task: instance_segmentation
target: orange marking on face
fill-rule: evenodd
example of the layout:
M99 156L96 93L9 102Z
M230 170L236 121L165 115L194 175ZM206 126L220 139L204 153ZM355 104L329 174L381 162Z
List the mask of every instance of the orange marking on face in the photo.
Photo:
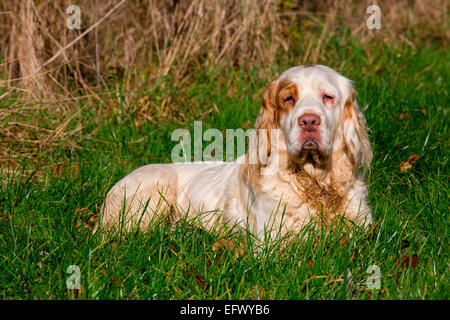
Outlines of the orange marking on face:
M299 94L297 84L289 80L285 79L281 80L278 86L276 97L277 108L280 114L285 114L290 112L294 108L295 104L299 99Z

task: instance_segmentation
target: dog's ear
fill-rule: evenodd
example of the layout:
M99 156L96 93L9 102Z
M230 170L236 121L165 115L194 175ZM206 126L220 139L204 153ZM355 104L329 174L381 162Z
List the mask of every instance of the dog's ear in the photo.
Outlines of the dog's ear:
M276 98L276 94L278 83L276 79L264 89L263 94L261 108L255 124L255 128L257 136L258 144L258 153L260 160L265 159L269 157L271 153L272 135L272 130L279 128L279 113L277 109Z
M344 137L344 141L348 155L357 168L362 165L365 169L369 169L372 158L372 149L368 138L366 120L364 116L359 109L355 97L355 93L353 88L350 84L349 94L345 102L343 113L342 129Z
M255 125L255 130L250 139L249 148L246 157L246 168L245 173L248 181L255 186L259 184L259 179L262 167L266 167L270 163L269 159L271 155L274 129L278 129L278 113L276 101L276 94L278 83L277 79L265 87L263 93L261 107Z

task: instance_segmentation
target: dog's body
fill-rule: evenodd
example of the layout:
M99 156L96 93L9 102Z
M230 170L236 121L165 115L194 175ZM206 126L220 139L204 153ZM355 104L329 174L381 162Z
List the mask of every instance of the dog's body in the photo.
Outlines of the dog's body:
M307 223L314 219L327 223L337 216L344 216L362 225L368 225L371 221L367 187L358 170L360 165L369 166L372 155L366 132L365 119L357 107L351 82L328 67L320 66L293 67L284 73L267 88L264 94L262 107L256 123L255 145L250 145L247 154L232 162L209 162L158 164L146 165L134 171L116 184L108 194L103 207L102 226L109 227L121 220L127 228L137 224L145 229L156 214L174 222L184 216L199 221L202 227L208 229L217 224L228 224L249 229L253 234L262 237L265 231L282 235L290 231L297 232Z

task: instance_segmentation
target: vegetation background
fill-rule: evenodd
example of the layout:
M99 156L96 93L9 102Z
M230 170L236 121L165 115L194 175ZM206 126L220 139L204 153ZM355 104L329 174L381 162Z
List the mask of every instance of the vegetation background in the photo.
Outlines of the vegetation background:
M173 0L169 1L107 0L25 0L0 2L0 298L11 299L449 299L449 220L448 119L449 49L448 0L377 1L301 0ZM205 128L251 128L258 112L262 88L289 66L315 63L328 65L356 82L357 99L366 116L375 157L368 178L375 223L370 233L347 238L348 229L322 230L305 241L299 241L286 250L278 250L275 243L257 257L246 246L236 251L230 244L247 240L224 229L208 234L184 224L173 228L157 223L147 233L116 234L104 239L90 232L106 192L119 179L138 166L154 162L170 162L171 132L177 128L193 128L193 120L202 120ZM75 3L81 8L81 29L68 30L66 8ZM377 4L381 10L381 29L367 29L368 5ZM69 265L80 267L81 289L68 290ZM367 270L372 264L380 267L380 290L366 287L373 275ZM88 29L107 16L96 28Z

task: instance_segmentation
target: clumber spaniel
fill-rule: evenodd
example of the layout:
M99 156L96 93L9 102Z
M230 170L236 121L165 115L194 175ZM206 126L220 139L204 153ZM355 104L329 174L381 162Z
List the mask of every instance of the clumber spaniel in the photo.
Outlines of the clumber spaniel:
M359 225L366 226L372 221L368 200L368 189L359 170L360 165L368 169L373 155L367 135L366 122L356 103L352 82L329 67L318 65L293 67L287 70L277 79L267 86L263 94L262 103L255 127L254 144L250 143L247 154L232 162L207 162L152 164L138 168L118 182L108 193L102 209L101 226L108 228L121 221L127 229L136 225L145 230L155 214L173 223L185 216L197 222L206 230L215 225L228 223L234 226L245 228L261 238L267 231L270 236L283 235L290 231L297 232L310 221L328 224L336 217L343 216Z

